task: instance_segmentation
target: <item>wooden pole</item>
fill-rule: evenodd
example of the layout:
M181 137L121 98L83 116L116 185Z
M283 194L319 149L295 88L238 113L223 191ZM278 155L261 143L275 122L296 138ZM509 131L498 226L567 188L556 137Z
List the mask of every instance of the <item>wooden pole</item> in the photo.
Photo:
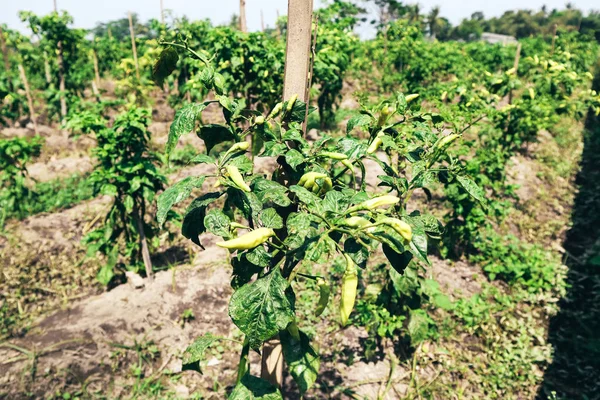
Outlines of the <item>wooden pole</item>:
M160 8L161 22L164 26L165 23L164 14L164 7L163 0L160 0Z
M21 80L22 80L25 90L27 100L29 109L29 113L34 129L36 136L38 133L35 112L33 106L33 101L30 89L24 68L21 64L18 64L18 68Z
M299 99L306 102L308 97L308 81L311 43L311 33L313 0L289 0L288 7L288 16L286 54L284 78L283 101L288 100L292 95L297 94Z
M519 42L517 46L513 67L515 71L515 75L518 75L518 70L520 58L521 48L521 43Z
M92 51L93 62L94 66L95 77L95 81L97 88L100 84L100 77L98 63L97 55L94 49Z
M66 117L67 113L66 99L65 97L66 93L65 80L64 61L63 54L63 46L62 41L57 42L58 55L57 53L58 61L59 89L60 93L60 99L61 115L63 122ZM57 0L54 0L54 12L58 14L57 7Z
M10 69L10 63L8 55L8 49L7 49L3 31L1 25L0 27L0 44L3 55L5 70L7 74Z
M245 6L246 0L240 0L240 10L239 23L239 27L241 32L247 32L246 17L246 10Z
M136 220L139 236L140 234L140 239L142 255L143 260L147 277L151 279L153 276L152 265L149 251L142 221L143 216L136 215Z
M48 54L45 50L44 52L44 63L45 73L45 77L47 84L50 84L52 80L51 76L51 72L49 63Z
M553 55L554 54L555 44L557 29L557 24L554 24L553 27L552 45L551 50L551 55Z
M310 58L313 0L288 0L288 20L283 99L288 100L294 95L298 95L298 99L306 102L308 98L309 64ZM261 364L261 377L274 385L281 387L283 382L283 359L281 342L277 336L264 343Z
M261 31L263 32L265 31L265 27L264 18L263 10L261 8Z
M281 30L279 24L279 20L280 16L279 9L276 9L276 24L275 22L276 27L277 37L278 39L281 38Z
M107 28L107 34L109 39L111 40L113 39L112 34L112 30L111 32L110 24Z
M136 45L135 40L135 36L132 18L131 12L128 12L128 16L130 32L133 53L135 66L136 70L136 76L139 82L140 78L139 67L137 55Z

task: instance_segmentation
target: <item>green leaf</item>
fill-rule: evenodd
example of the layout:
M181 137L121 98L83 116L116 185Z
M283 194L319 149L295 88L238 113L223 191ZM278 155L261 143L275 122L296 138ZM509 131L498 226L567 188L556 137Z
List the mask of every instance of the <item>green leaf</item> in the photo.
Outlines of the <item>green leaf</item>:
M385 244L383 244L382 248L385 255L388 260L393 268L397 273L402 274L412 259L412 254L408 251L403 252L399 253L394 250L389 246Z
M425 340L428 337L430 321L427 315L426 311L419 309L415 310L411 310L408 324L407 329L410 336L411 344L414 347Z
M486 203L484 191L473 181L469 178L465 176L457 175L456 178L459 184L474 198L481 203Z
M264 267L268 266L272 258L272 256L265 250L263 246L259 246L246 253L246 259L251 263L255 265L260 267Z
M164 48L155 62L152 68L152 78L155 83L160 87L162 87L165 79L175 70L179 57L177 52L175 48L169 46Z
M230 225L231 221L229 217L222 212L221 210L217 209L211 209L204 218L204 224L207 231L228 240L232 238L230 231Z
M262 211L260 217L262 223L264 227L272 228L275 229L279 229L283 228L283 219L279 216L274 208L267 208Z
M205 154L198 154L190 160L190 163L202 164L203 163L211 164L216 162L215 158Z
M298 151L294 149L291 149L286 153L285 158L286 161L295 171L297 166L303 163L305 159L303 155Z
M284 400L279 390L266 381L257 377L247 374L241 380L236 386L229 397L229 400Z
M291 201L287 195L287 188L276 182L261 178L254 181L252 185L253 189L260 201L263 203L271 202L277 205L282 207L286 207L290 205Z
M366 114L359 114L354 116L348 121L346 129L346 133L348 134L356 127L363 127L369 125L373 119L372 117Z
M208 193L197 198L192 202L186 211L182 226L182 234L196 244L202 247L198 237L201 233L205 232L204 220L206 208L207 206L218 199L221 195L221 193L212 192L214 193Z
M300 389L300 394L303 395L313 386L318 376L320 365L320 358L318 354L310 344L310 340L304 332L300 331L300 341L296 340L286 331L281 331L280 336L284 358L289 368L291 374Z
M199 118L201 113L206 107L208 103L191 103L184 106L176 112L173 122L170 127L168 140L165 148L165 152L168 156L175 147L180 137L193 131L195 127L196 122Z
M247 335L252 348L257 348L265 341L271 338L286 328L289 323L294 320L294 312L291 304L285 293L289 285L288 281L283 278L277 267L273 271L251 283L244 285L233 293L229 305L229 314L235 324L243 333Z
M187 198L191 193L193 189L201 187L205 179L204 175L197 177L188 177L176 183L164 191L157 199L157 217L159 226L162 226L166 219L169 210L176 204Z
M232 140L235 138L229 127L224 125L216 124L209 124L200 126L197 134L199 138L203 140L205 144L208 154L214 146L218 144L223 142Z
M202 373L200 363L206 359L206 350L216 342L223 339L210 333L208 333L196 339L191 345L187 347L183 354L183 363L182 370L193 370Z
M290 187L290 191L296 194L296 195L301 202L306 204L310 206L316 207L320 202L320 198L314 194L303 187L295 185Z
M331 191L327 192L322 202L324 211L333 213L334 214L340 214L344 212L347 208L351 200L345 196L340 191Z
M296 100L290 112L286 117L285 120L289 122L303 122L305 118L306 112L306 103L300 100ZM284 107L288 106L286 101L286 103L284 103Z

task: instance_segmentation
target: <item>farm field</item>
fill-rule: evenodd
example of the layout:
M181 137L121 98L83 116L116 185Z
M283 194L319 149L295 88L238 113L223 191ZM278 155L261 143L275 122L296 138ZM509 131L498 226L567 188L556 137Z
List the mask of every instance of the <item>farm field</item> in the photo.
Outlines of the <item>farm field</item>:
M0 332L0 399L600 399L600 14L569 7L563 10L517 11L487 19L477 13L453 27L436 6L427 14L417 6L382 0L370 1L380 11L375 18L366 12L364 2L329 1L312 10L311 1L289 0L289 13L261 31L247 33L244 0L228 26L161 13L159 19L141 22L135 14L85 30L74 27L73 17L61 9L46 15L20 12L28 32L0 23ZM359 37L361 23L373 22L374 38ZM490 33L506 35L501 43L489 43Z

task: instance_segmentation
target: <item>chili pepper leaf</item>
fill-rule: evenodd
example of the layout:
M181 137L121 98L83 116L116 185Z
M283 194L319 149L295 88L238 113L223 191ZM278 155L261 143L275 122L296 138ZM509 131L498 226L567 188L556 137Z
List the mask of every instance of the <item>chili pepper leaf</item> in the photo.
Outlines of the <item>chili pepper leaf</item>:
M359 243L353 238L348 238L344 244L344 252L346 252L359 267L364 268L369 257L370 253L368 248ZM370 240L365 239L366 243Z
M296 100L293 105L292 109L286 116L285 121L290 122L303 122L305 118L306 110L306 103L300 100ZM284 103L284 107L288 106L286 101L286 103ZM310 112L313 110L309 110L309 114Z
M300 331L300 340L296 340L286 331L280 332L280 339L282 344L282 348L285 361L289 367L291 374L298 386L302 395L308 391L314 384L317 378L320 367L320 356L310 344L310 340L304 332Z
M162 87L165 79L175 70L179 57L177 51L173 47L169 46L162 50L158 58L153 65L152 70L152 78L155 83L160 87Z
M412 254L408 251L402 252L404 253L399 253L394 250L389 246L385 244L383 244L382 248L385 255L388 260L395 271L400 274L404 273L406 268L412 259Z
M266 227L275 229L279 229L283 228L283 219L279 216L274 208L268 208L263 210L260 216L261 221L264 227Z
M295 185L290 187L290 191L296 194L299 200L309 206L316 208L320 205L320 198L314 194L303 187Z
M215 158L205 154L198 154L190 160L190 163L194 163L198 164L205 163L209 164L217 162Z
M253 166L252 160L250 160L247 156L243 155L240 155L231 159L227 164L228 165L232 165L238 168L239 171L244 174L252 172Z
M172 186L168 188L158 197L157 204L157 217L159 226L162 226L166 219L169 211L174 205L189 197L193 189L196 188L201 187L205 179L204 175L196 177L190 176L176 183Z
M234 136L229 127L224 125L216 124L207 124L200 127L197 133L198 137L204 141L208 154L215 145L226 141L233 140Z
M363 127L367 126L371 123L373 119L371 116L364 114L359 114L355 116L354 116L348 121L346 129L346 133L349 134L354 128L359 127Z
M170 127L168 140L165 148L165 152L168 156L175 147L180 137L193 131L196 125L196 121L200 118L200 114L210 102L203 103L191 103L184 106L176 112L173 122Z
M465 176L457 175L456 178L458 182L464 189L468 193L474 198L481 203L485 204L485 194L481 188L473 181L469 178Z
M204 224L207 231L214 234L222 237L227 240L232 238L230 231L230 225L231 221L229 217L222 212L221 210L217 209L211 209L204 218Z
M263 246L259 246L246 253L246 257L249 262L255 265L260 267L264 267L268 266L272 258L271 254L266 251Z
M289 164L292 169L296 170L296 167L303 163L305 160L304 156L298 150L292 149L286 153L285 158L286 162Z
M253 192L255 192L259 200L263 203L271 202L277 205L282 207L286 207L290 205L291 201L287 195L287 188L277 182L260 178L255 180L253 184Z
M205 360L206 354L206 350L215 343L223 339L210 333L204 335L197 338L191 345L187 347L183 354L183 363L182 370L193 370L202 373L200 364Z
M271 272L265 276L259 278L255 281L241 287L234 292L229 303L229 314L236 326L247 336L252 348L257 349L264 342L285 329L294 318L294 312L291 304L285 292L289 285L288 281L282 276L277 267Z
M354 159L359 158L366 153L367 146L364 141L358 140L353 138L345 137L338 142L338 147L340 148L340 152L346 154L350 159Z
M330 191L326 193L326 194L322 202L324 211L326 212L330 212L334 214L340 214L344 212L348 206L350 202L348 198L342 193L338 191Z
M280 155L287 150L287 146L283 143L279 143L274 141L270 141L265 143L264 150L262 154L259 155L262 157L275 157Z
M199 240L198 236L205 231L204 220L206 208L207 206L218 199L222 194L213 192L205 194L195 199L188 208L182 224L182 234L200 247L202 247Z
M236 386L229 397L229 400L283 400L281 393L278 389L266 381L257 377L247 374L241 380Z
M411 343L413 347L426 340L428 335L430 323L430 319L425 311L420 309L415 310L411 310L410 313L409 322L407 328L410 337Z

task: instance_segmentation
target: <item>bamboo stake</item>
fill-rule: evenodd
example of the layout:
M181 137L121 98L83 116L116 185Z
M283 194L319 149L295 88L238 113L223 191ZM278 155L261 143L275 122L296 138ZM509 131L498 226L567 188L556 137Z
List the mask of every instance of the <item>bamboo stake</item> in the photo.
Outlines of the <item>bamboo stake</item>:
M49 62L48 55L46 51L44 51L44 58L45 78L48 85L50 84L52 79L51 76L51 72Z
M263 32L265 31L265 27L264 18L263 10L261 8L261 31Z
M149 251L142 221L143 215L142 218L136 215L136 220L139 236L140 234L140 241L142 248L142 256L147 276L150 280L153 276L152 265Z
M245 6L246 0L240 0L240 10L239 23L239 27L241 32L247 32L246 17L246 10Z
M36 136L38 132L35 112L33 106L33 101L30 89L24 68L21 64L18 64L18 68L20 76L24 86L29 109L29 113L34 129Z
M163 26L165 24L164 11L164 7L163 0L160 0L160 4L161 22Z
M100 76L99 72L98 61L97 56L95 50L92 50L93 64L94 64L95 80L96 86L99 86L100 84Z
M521 43L519 42L517 46L513 67L515 71L515 75L518 75L518 70L520 58L521 48Z
M288 100L294 95L298 95L298 99L306 102L308 98L309 63L310 59L313 0L288 0L288 20L283 99ZM283 359L280 339L276 336L264 343L261 364L261 377L274 385L281 387L283 382Z
M280 39L281 37L281 30L279 24L279 20L280 16L279 9L276 9L276 21L275 25L276 25L277 38Z
M557 24L554 24L553 27L552 45L551 50L551 55L553 55L554 54L555 44L557 29Z
M135 39L135 35L133 25L131 12L128 12L128 16L130 32L133 53L135 66L136 70L136 76L139 82L140 78L139 67L137 53Z
M4 63L7 74L10 69L10 63L8 55L8 49L7 49L3 31L1 25L0 28L0 44L3 55Z
M67 114L67 110L65 94L66 89L65 84L64 58L63 55L63 46L62 41L57 42L58 55L57 53L58 61L59 89L60 93L60 99L61 115L63 122ZM54 0L54 12L58 14L57 5L57 0ZM49 78L47 70L47 80Z

